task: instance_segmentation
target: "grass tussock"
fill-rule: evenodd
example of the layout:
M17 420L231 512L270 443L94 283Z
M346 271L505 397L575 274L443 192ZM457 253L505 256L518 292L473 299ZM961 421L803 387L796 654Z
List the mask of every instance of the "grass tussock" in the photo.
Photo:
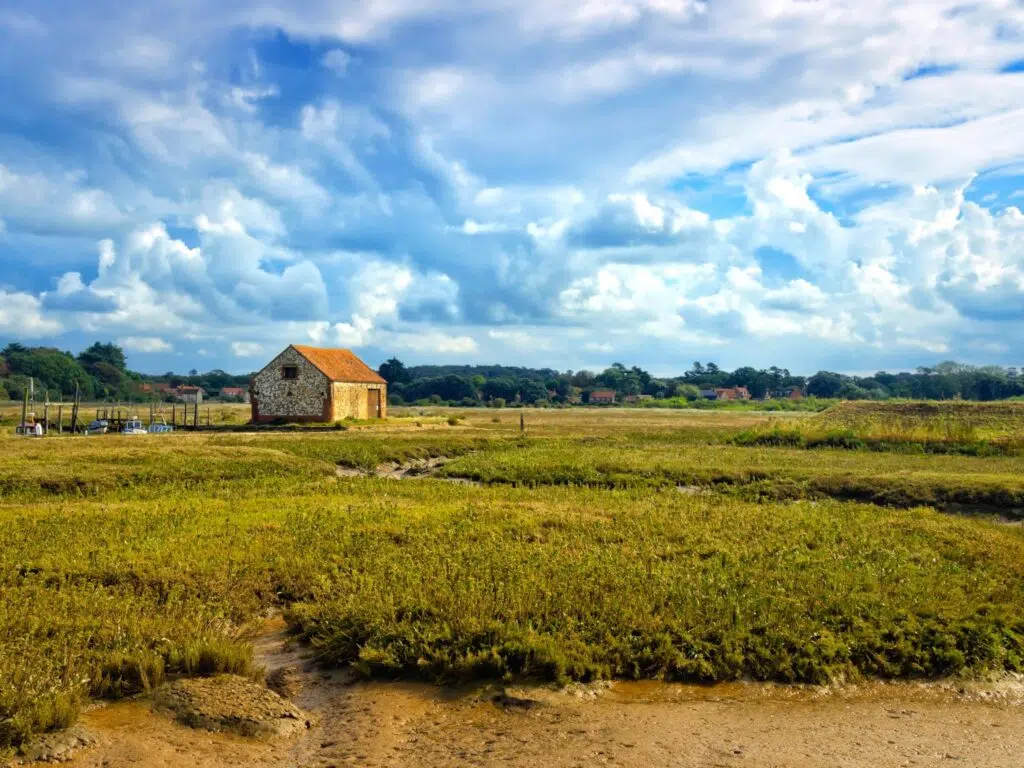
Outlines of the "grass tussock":
M863 436L910 442L947 442L968 444L979 441L1004 441L1016 439L1024 432L1024 403L1007 401L986 403L959 401L932 402L910 401L889 401L880 403L864 402L847 402L830 408L815 419L819 427L825 429L849 429Z
M729 439L732 444L743 446L785 447L810 449L828 448L971 456L999 456L1020 455L1024 449L1024 445L1017 441L996 441L980 439L977 431L972 425L952 420L941 420L927 425L881 424L857 428L832 427L816 422L789 424L768 423L744 430Z

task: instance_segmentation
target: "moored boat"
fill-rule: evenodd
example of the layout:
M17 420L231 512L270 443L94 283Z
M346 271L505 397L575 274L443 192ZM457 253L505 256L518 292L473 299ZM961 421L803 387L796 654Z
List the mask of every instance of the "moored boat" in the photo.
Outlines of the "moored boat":
M126 421L122 430L122 434L127 435L143 435L148 433L147 430L139 419L131 419Z

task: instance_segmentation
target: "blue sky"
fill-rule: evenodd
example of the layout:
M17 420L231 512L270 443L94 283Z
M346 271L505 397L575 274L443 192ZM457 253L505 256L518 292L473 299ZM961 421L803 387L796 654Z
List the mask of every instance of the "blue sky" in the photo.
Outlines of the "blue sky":
M0 9L0 338L78 350L95 339L120 342L137 370L255 369L287 342L352 347L374 365L393 354L408 362L501 362L576 369L624 361L667 375L701 358L725 366L778 364L796 371L899 369L946 359L1024 365L1024 4L1018 0L487 0L346 0L153 0L128 12L114 1L7 0Z

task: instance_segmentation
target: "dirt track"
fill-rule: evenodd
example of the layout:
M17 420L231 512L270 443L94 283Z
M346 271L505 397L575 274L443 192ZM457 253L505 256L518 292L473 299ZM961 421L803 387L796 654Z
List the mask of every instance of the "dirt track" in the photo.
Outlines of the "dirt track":
M826 768L853 766L1021 766L1024 753L1024 684L1012 681L960 689L946 685L873 685L830 690L739 684L706 688L643 683L565 689L511 689L495 699L502 689L491 687L457 691L410 684L351 684L343 673L323 674L307 667L297 649L284 650L285 635L276 632L257 641L258 654L269 669L295 668L293 701L312 716L313 728L288 740L256 741L233 735L190 730L153 711L147 701L102 706L84 715L82 722L102 743L78 751L69 765L81 768L155 765L200 768L230 765L281 768L288 766L629 766L807 766Z

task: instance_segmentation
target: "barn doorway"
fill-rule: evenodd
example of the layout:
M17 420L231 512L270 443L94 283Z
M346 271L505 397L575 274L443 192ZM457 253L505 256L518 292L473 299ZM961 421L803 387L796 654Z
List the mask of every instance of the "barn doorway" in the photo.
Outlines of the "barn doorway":
M381 417L380 390L375 389L367 390L368 402L367 416L372 419Z

